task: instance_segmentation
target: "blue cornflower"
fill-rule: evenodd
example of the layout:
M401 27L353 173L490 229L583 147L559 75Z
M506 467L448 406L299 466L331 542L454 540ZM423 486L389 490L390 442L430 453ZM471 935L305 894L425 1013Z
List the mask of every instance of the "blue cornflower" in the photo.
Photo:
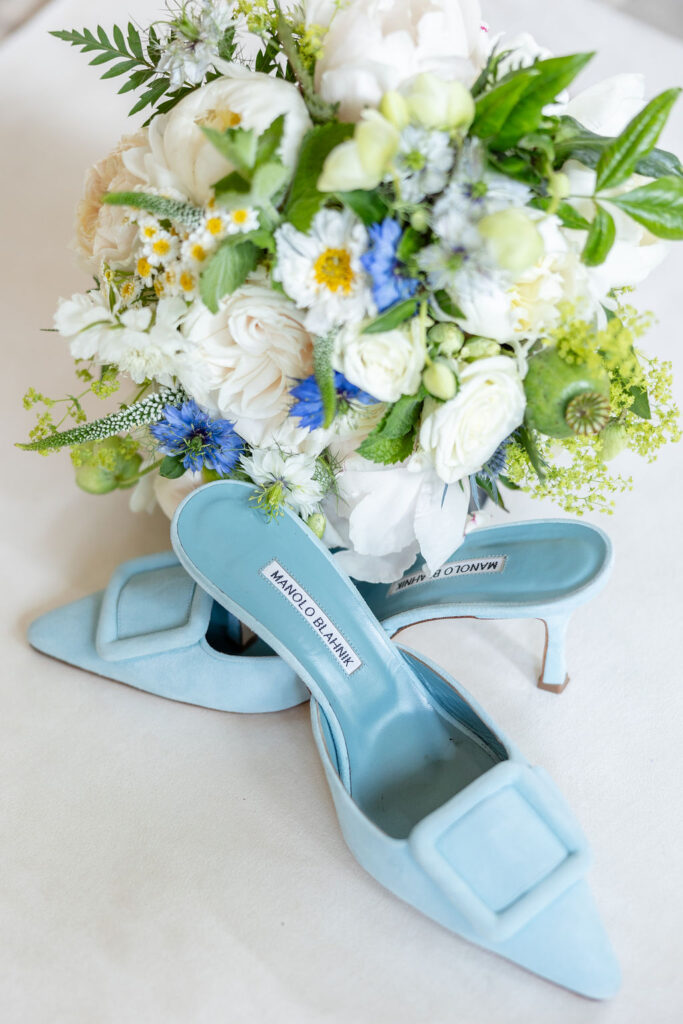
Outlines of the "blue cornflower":
M387 217L382 223L370 226L369 233L372 245L361 257L361 263L372 279L372 292L378 311L381 312L398 302L412 297L415 293L419 284L418 280L403 275L402 270L403 266L397 258L397 251L402 235L402 228L398 222Z
M301 426L312 430L322 426L324 418L323 402L319 386L313 374L307 378L300 380L294 388L290 389L290 394L296 398L296 402L290 408L289 415L298 419ZM334 383L338 400L347 403L353 401L366 405L376 403L377 399L349 382L339 371L334 372Z
M223 476L229 475L234 468L244 447L244 442L236 433L232 423L224 419L213 419L192 400L188 400L180 407L166 406L163 412L163 418L150 427L150 432L159 444L160 452L181 458L182 464L186 469L198 471L205 467Z

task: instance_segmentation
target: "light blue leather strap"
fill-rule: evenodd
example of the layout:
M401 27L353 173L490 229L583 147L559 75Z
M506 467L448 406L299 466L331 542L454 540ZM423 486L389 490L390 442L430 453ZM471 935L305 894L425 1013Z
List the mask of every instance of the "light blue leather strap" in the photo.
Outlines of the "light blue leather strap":
M480 936L488 941L500 942L512 936L584 875L590 860L586 839L554 784L545 773L522 762L507 760L497 765L417 825L408 839L414 858Z
M96 651L102 659L113 662L154 654L189 646L199 641L206 634L213 602L207 593L196 584L180 565L172 551L156 555L146 556L123 564L114 573L104 593L96 636Z

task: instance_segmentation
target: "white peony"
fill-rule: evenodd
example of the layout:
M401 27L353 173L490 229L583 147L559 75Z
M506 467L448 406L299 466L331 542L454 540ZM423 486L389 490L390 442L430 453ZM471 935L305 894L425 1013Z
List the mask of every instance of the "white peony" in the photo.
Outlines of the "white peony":
M339 115L342 120L356 121L365 107L378 107L383 94L424 72L431 72L444 80L458 80L471 86L485 62L488 46L486 32L482 26L479 0L352 0L340 5L324 0L306 0L306 24L329 26L323 41L323 52L316 65L315 77L316 87L326 101L340 104Z
M286 418L292 401L289 392L296 379L308 377L312 371L312 341L294 304L283 295L274 291L257 278L247 282L222 301L216 315L198 303L185 323L185 334L193 344L192 366L179 378L188 391L204 406L235 422L237 432L251 444L260 445Z
M460 389L454 398L444 404L428 401L420 432L420 446L430 455L438 475L445 483L452 484L479 470L495 451L499 444L522 422L525 408L525 394L515 361L505 356L496 356L474 361L460 373Z
M261 133L280 115L285 115L285 127L279 154L285 166L292 167L296 160L302 139L311 126L306 106L297 88L284 80L248 70L237 65L225 65L222 77L192 92L175 106L169 114L156 117L150 125L148 147L145 151L133 150L123 156L126 166L144 181L157 188L176 190L201 205L210 199L212 185L235 169L217 150L201 131L200 124L222 131L230 127L241 127Z
M400 466L376 466L357 454L347 459L336 479L336 494L328 496L323 505L328 524L324 540L331 547L342 548L333 556L341 568L356 579L377 583L392 583L411 567L420 551L433 572L447 559L462 541L469 498L469 488L457 486L446 488L426 459L417 457Z
M363 334L359 325L349 324L342 328L336 337L333 364L350 382L382 402L395 402L404 394L414 394L419 387L426 354L418 317L414 318L409 327L396 329L384 332Z

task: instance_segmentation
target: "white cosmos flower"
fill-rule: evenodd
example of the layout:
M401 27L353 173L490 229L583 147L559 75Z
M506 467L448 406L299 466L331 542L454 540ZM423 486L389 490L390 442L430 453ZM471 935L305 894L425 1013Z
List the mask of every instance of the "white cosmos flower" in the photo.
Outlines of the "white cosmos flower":
M256 448L247 456L241 456L240 463L252 481L265 491L271 488L275 488L275 501L282 501L304 518L308 517L318 510L324 492L315 475L317 466L316 457L303 453L289 454L277 448Z
M364 334L358 324L349 324L342 328L336 337L333 360L334 368L340 371L350 382L382 402L395 402L404 394L414 394L419 387L426 354L419 318L413 318L408 327L400 327L390 331Z
M281 282L286 292L299 308L307 310L304 323L313 334L324 335L339 323L358 322L376 311L372 297L369 280L359 260L368 245L367 231L361 221L351 212L322 209L316 214L308 234L304 234L287 223L278 228L276 235L278 263L273 273L274 279Z
M339 114L342 120L356 121L365 107L377 107L383 95L424 72L430 72L446 80L458 80L469 86L473 83L484 64L489 47L478 0L347 0L343 4L325 0L306 0L306 25L330 26L323 40L323 51L316 64L315 81L317 89L325 100L340 104Z
M79 359L89 359L94 357L98 350L101 336L116 322L102 293L97 289L89 292L75 294L69 299L60 299L53 320L55 328L69 343L72 356Z
M456 397L442 404L428 399L420 432L420 445L432 460L438 476L447 484L452 484L479 470L500 444L522 422L526 403L525 394L515 361L506 356L496 356L477 360L470 364L459 374L460 387Z

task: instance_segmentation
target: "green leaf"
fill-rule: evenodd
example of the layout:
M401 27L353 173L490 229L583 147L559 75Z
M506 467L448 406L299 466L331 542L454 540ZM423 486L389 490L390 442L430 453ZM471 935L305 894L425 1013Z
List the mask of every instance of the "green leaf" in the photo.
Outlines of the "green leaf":
M480 96L476 102L476 114L471 130L472 134L485 139L495 138L501 132L506 121L534 78L538 77L539 73L535 68L529 68L516 72L505 79L491 90Z
M455 319L464 319L465 315L461 309L457 305L448 292L442 289L436 292L433 297L442 313Z
M508 149L524 136L536 129L541 121L543 108L554 100L559 93L568 86L594 55L589 52L537 61L532 68L538 73L530 82L492 142L493 147L500 149Z
M167 455L162 461L159 468L159 472L162 477L169 479L177 479L184 475L185 469L182 463L182 458L179 456Z
M516 438L526 453L530 463L541 483L545 482L546 476L547 464L542 457L538 449L534 433L530 429L525 426L520 426L515 433Z
M329 427L333 421L336 412L337 400L332 359L334 344L334 339L332 335L315 338L313 358L315 378L319 388L323 404L323 428Z
M257 154L258 138L255 131L238 128L230 128L220 132L208 126L199 124L200 129L216 150L242 174L247 177L251 177Z
M154 82L147 91L143 93L128 113L131 117L149 105L154 105L166 92L169 86L169 82L167 78L163 77L154 81Z
M293 178L284 214L285 219L300 231L307 231L314 217L328 196L317 191L317 184L327 155L338 145L350 138L354 130L354 126L333 121L313 128L305 137L300 148L298 164Z
M385 219L389 212L388 207L377 191L371 191L356 190L354 191L337 193L337 196L342 203L354 212L365 225L369 226Z
M572 206L566 202L560 202L555 211L555 213L565 227L575 230L589 230L591 225L589 221L585 218ZM529 205L534 208L547 211L554 202L550 196L534 198Z
M573 158L592 168L596 167L602 153L606 146L615 140L591 132L571 117L564 116L558 119L558 129L555 135L556 158L554 167L561 167L567 159ZM646 177L683 176L683 165L677 156L665 150L653 149L648 155L639 159L635 168L636 172Z
M647 420L651 420L651 410L648 395L646 389L639 385L634 385L628 390L633 398L633 402L628 411L641 418Z
M139 34L133 23L129 22L127 28L128 47L131 53L141 61L144 60L142 45Z
M398 438L389 438L373 432L360 445L357 450L363 457L372 462L384 464L392 464L404 461L412 454L415 436L413 432Z
M283 114L276 118L271 124L258 138L256 158L256 166L267 163L275 158L282 141L285 123L285 115Z
M233 171L212 186L216 197L222 197L230 193L234 193L238 195L248 194L251 190L251 183L237 171Z
M379 333L392 330L410 318L414 316L417 311L417 300L413 299L408 299L396 304L385 311L363 329L362 334L368 334Z
M597 206L595 218L590 226L587 239L582 252L582 261L588 266L596 266L602 264L605 260L614 243L616 234L615 224L611 215L601 207Z
M376 429L377 434L390 439L399 439L412 432L415 428L421 412L423 403L427 392L421 387L415 395L404 395L389 409Z
M109 205L125 206L145 210L154 214L159 218L163 218L195 228L201 222L202 212L200 208L188 203L142 192L112 192L105 194L102 198L102 202Z
M475 480L477 485L487 496L493 503L505 511L508 511L498 488L495 483L485 476L476 475Z
M639 160L646 157L652 150L667 120L672 107L682 90L676 88L667 90L656 97L630 121L622 133L604 148L597 165L596 192L615 187L625 181L635 170Z
M220 300L225 294L230 294L243 283L248 275L255 267L257 263L259 251L250 241L241 241L236 245L228 238L216 251L200 275L200 295L204 303L211 312L217 313Z
M125 60L114 65L105 72L101 77L103 80L117 77L137 67L137 60Z
M636 172L642 176L654 178L669 176L676 176L683 177L683 165L676 155L668 151L654 148L649 155L639 160L636 166Z
M285 186L290 176L290 171L279 162L274 161L258 166L254 173L252 184L252 194L256 205L261 205L264 200L269 200Z
M629 192L609 198L609 202L625 212L633 219L644 226L655 236L672 240L683 240L683 178L670 176L661 178Z
M413 228L409 227L404 231L396 251L396 254L399 261L405 263L423 246L423 236Z

